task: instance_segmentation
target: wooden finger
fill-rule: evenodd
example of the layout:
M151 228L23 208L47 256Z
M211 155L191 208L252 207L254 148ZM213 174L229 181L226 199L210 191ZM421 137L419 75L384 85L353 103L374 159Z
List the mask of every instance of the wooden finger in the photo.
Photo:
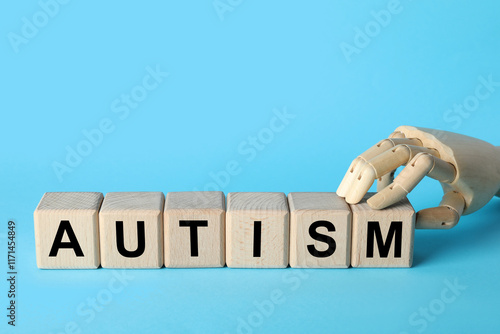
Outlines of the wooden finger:
M460 193L452 191L445 194L442 201L438 207L422 210L417 213L416 223L415 227L419 229L449 229L457 225L465 208L466 203L463 197Z
M350 183L349 188L345 196L347 203L352 204L358 203L368 191L376 179L396 169L400 166L405 165L412 160L415 155L423 152L431 154L437 154L437 152L433 150L418 146L408 145L398 145L390 150L388 150L365 163L364 165L354 177L354 180Z
M394 176L397 170L393 170L393 171L379 178L377 182L377 191L380 191L391 184L394 180ZM399 138L406 138L405 134L399 131L394 131L389 137L390 139ZM419 144L421 143L416 143Z
M351 164L348 170L339 186L337 190L337 195L344 198L349 188L354 180L353 176L357 167L362 166L366 163L366 159L365 161L362 157L357 157Z
M367 202L373 208L378 209L382 209L400 201L419 184L426 175L442 182L452 182L456 176L456 171L453 165L438 158L427 152L423 152L416 155L412 160L401 172L391 185L380 191Z
M393 171L381 177L377 180L377 191L381 191L382 190L393 183L396 170L393 170Z
M396 131L392 133L389 137L390 138L406 138L406 135L403 133L399 131Z
M367 162L379 155L399 145L405 145L420 146L422 145L421 141L417 139L397 138L390 138L380 141L379 143L363 153L354 160L349 168L337 190L337 194L342 197L346 197L347 194L353 185L360 172Z

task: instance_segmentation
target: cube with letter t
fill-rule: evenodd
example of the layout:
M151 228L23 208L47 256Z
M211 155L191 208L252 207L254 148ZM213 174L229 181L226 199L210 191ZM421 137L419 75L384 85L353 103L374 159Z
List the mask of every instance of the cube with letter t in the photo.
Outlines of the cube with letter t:
M100 263L99 253L98 222L98 212L103 199L102 193L94 192L47 192L42 198L34 213L34 220L37 260L38 267L44 269L96 269Z
M164 213L165 267L223 267L225 263L224 245L225 195L219 191L198 191L196 192L171 192L167 194Z
M226 261L228 267L241 268L285 268L288 264L289 222L289 213L287 201L284 193L229 193L227 199L226 232Z
M413 259L414 234L415 224L415 212L410 202L406 199L388 208L381 210L377 210L371 209L365 201L374 194L368 193L360 203L351 206L353 216L352 227L352 255L351 263L353 267L411 267Z
M164 196L162 192L112 192L106 194L99 215L101 247L101 264L103 268L160 268L163 264L163 218Z

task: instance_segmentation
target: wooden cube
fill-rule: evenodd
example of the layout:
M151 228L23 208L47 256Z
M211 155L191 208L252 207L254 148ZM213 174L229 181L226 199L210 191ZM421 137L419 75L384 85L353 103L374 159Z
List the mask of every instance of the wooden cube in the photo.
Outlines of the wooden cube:
M370 193L358 204L351 206L353 216L352 227L352 258L351 263L353 267L411 267L413 259L414 234L415 224L415 212L410 202L406 199L388 208L381 210L377 210L371 209L365 201L374 194Z
M225 216L225 195L219 191L208 191L206 192L171 192L167 194L164 213L164 224L165 228L164 239L165 250L164 254L166 267L223 267L225 263L224 236Z
M98 220L98 213L103 197L102 193L94 192L47 192L42 198L34 213L34 221L37 261L38 267L44 269L94 269L98 267L100 262L99 251Z
M348 204L341 198L334 193L316 192L296 192L288 194L288 201L290 209L290 266L300 268L348 268L350 264L351 242L351 211Z
M113 192L106 194L99 214L100 226L101 254L101 264L103 268L160 268L163 263L163 218L164 196L162 192Z
M288 264L289 224L289 214L287 201L284 193L229 193L227 199L226 230L226 261L228 267L239 268L285 268Z

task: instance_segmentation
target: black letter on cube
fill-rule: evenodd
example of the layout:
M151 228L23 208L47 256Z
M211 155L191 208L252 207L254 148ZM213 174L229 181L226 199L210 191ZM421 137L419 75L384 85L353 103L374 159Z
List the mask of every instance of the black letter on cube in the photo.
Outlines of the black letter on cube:
M379 222L377 221L369 221L367 231L367 258L374 258L374 237L376 236L379 253L381 258L387 258L390 250L393 239L395 237L395 241L394 258L401 258L402 242L402 221L393 221L390 226L385 244L383 240Z
M124 240L123 221L116 221L117 244L117 248L120 254L125 257L130 258L135 258L140 256L144 253L145 249L145 225L144 221L137 221L138 245L136 251L130 251L126 250L124 244Z
M49 253L49 257L56 257L58 253L58 250L62 248L73 249L77 257L83 257L84 255L80 245L79 245L78 241L69 221L67 220L62 220L58 228L54 242ZM62 242L63 237L65 231L68 236L70 242Z
M328 244L328 249L324 251L319 251L312 245L308 245L307 248L310 254L315 257L320 258L325 258L330 256L334 254L336 249L336 244L335 240L331 237L317 232L317 227L325 227L328 232L333 232L336 230L332 222L326 221L316 221L310 225L309 230L309 235L315 240L323 242Z
M198 257L199 255L198 242L198 233L197 228L200 227L208 227L208 221L206 220L180 220L179 222L179 226L182 227L190 227L190 235L191 253L191 257Z

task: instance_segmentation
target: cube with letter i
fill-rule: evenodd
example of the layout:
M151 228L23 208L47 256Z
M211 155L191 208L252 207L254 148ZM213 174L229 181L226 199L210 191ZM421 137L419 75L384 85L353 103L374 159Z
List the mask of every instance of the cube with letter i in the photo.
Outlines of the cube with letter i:
M289 211L285 193L229 193L227 199L226 230L226 261L228 267L241 268L285 268L288 264L289 226Z
M100 265L99 248L98 214L103 198L102 193L94 192L47 192L42 198L34 213L34 221L36 245L37 263L38 267L44 269L95 269Z
M352 255L351 263L353 267L411 267L413 260L414 233L415 225L415 212L409 201L405 199L390 207L382 210L377 210L371 209L365 201L374 194L368 193L360 203L351 206L353 216L352 227Z

